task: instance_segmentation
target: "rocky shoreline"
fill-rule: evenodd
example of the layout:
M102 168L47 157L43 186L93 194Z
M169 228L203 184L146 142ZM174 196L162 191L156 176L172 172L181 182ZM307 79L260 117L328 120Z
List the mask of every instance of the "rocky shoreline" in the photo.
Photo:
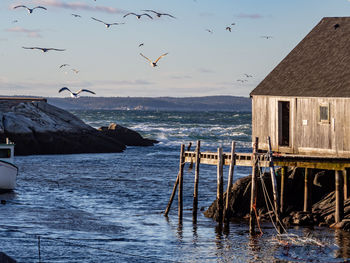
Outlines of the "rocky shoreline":
M285 226L327 226L346 230L350 232L350 199L344 200L344 218L342 222L335 224L335 178L334 171L324 170L314 170L313 175L313 182L311 187L312 195L312 208L310 212L303 212L304 188L304 173L305 169L297 168L289 169L287 174L288 178L286 183L285 192L285 209L284 213L280 215L281 219ZM229 207L227 214L230 221L245 220L249 218L250 202L250 195L251 175L246 177L238 179L233 185L229 201ZM262 184L259 178L257 182L258 193L257 194L257 212L260 221L264 222L270 221L269 211L266 208L265 201L262 190ZM215 200L209 208L204 212L205 216L212 218L217 221L219 217L217 206L217 200ZM263 179L270 196L273 201L271 179L270 174L263 174ZM278 189L280 189L280 170L277 170L277 178ZM223 199L226 200L226 193Z
M109 127L103 127L96 129L86 124L81 120L72 114L66 111L51 105L43 101L35 101L31 102L22 102L0 112L0 141L4 142L7 137L15 143L15 155L53 154L95 153L106 153L121 152L125 150L127 146L153 146L158 141L144 138L138 133L129 129L116 124L110 124Z

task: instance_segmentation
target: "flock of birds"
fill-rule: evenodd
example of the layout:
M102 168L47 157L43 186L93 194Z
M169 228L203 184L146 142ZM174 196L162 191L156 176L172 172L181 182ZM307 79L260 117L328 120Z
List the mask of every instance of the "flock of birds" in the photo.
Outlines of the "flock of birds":
M143 17L147 17L149 20L154 18L149 14L152 14L159 18L163 16L166 16L171 18L176 19L176 17L170 14L166 13L161 13L151 9L147 9L145 10L141 10L143 13L138 14L133 12L130 12L124 15L123 18L130 16L134 16L138 19L141 19ZM76 92L72 92L68 87L64 87L59 90L59 94L64 91L68 91L73 98L77 98L81 92L85 92L95 94L94 92L86 89L81 89ZM47 10L47 8L43 6L36 6L31 8L25 5L18 5L13 7L13 9L24 8L22 9L27 9L28 13L32 14L34 10ZM29 47L23 46L22 49L40 50L45 53L49 51L65 51L65 49L54 48L40 47ZM146 59L153 68L156 67L159 60L169 53L161 54L157 59L153 60L150 59L141 53L139 55ZM97 22L104 24L106 28L110 28L111 26L118 25L122 25L126 23L117 22L109 23L96 18L92 17L90 18ZM244 74L245 78L241 79L237 79L237 81L242 83L246 82L250 78L252 78L252 75ZM226 26L225 30L232 32L232 28L236 23L231 23L230 25ZM81 18L81 15L73 13L71 15L77 18ZM68 64L63 64L59 66L60 70L61 68L69 66ZM260 36L266 39L271 39L273 36ZM71 69L75 74L79 73L79 70L75 69ZM207 32L213 34L213 29L206 29ZM140 43L138 46L140 47L144 45L144 43ZM15 20L14 23L19 21Z

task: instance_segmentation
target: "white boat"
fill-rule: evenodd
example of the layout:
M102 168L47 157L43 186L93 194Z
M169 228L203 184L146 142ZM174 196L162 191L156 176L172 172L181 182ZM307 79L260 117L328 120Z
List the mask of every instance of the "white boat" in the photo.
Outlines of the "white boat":
M16 185L16 179L18 172L18 168L14 163L14 147L15 145L8 140L7 139L5 144L0 144L0 191L5 191L14 189Z

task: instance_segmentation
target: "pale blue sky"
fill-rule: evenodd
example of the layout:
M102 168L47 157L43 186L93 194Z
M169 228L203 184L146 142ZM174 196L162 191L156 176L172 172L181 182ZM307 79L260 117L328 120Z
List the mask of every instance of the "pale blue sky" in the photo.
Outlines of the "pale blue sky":
M74 90L85 88L95 91L97 96L174 96L178 97L216 95L225 95L248 96L250 92L305 36L324 16L347 16L350 12L350 2L346 0L295 0L291 1L271 0L179 0L175 1L159 0L29 0L0 0L0 95L32 95L65 97L69 94L58 94L59 88L66 86ZM162 17L151 20L144 16L139 21L133 16L122 17L128 12L143 13L141 9L150 9L171 14L177 18ZM46 53L36 50L26 50L21 46L30 46L61 48L67 50L63 52L50 51ZM163 53L170 52L158 62L158 67L152 68L145 59L140 56L140 52L153 60ZM38 5L45 6L48 10L36 9L31 15L23 8L11 8L19 3L31 7ZM107 28L101 23L94 21L91 16L109 23L122 22L126 24ZM232 33L224 29L233 22ZM72 13L81 14L81 18L72 17ZM70 65L59 70L60 65L65 63ZM251 74L253 78L245 78L244 73ZM260 36L273 36L266 40ZM72 72L73 68L79 70L78 74ZM248 81L239 83L239 79ZM212 34L205 29L213 30ZM145 44L141 47L137 47L141 43Z

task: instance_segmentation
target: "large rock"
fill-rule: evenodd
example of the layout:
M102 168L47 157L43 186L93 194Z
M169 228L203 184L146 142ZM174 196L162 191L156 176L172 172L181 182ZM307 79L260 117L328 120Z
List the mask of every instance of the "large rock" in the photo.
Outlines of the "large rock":
M147 142L151 145L147 140L143 141L137 135L137 133L130 130L119 135L120 133L109 134L101 132L86 124L81 120L72 114L66 111L51 105L43 101L38 101L34 102L26 102L17 104L5 112L0 112L0 140L4 142L7 137L16 144L15 149L15 155L48 154L61 154L84 153L102 153L121 152L126 148L126 144L131 140L135 141L134 145L140 145L144 146ZM120 127L119 130L127 129Z
M102 133L110 137L115 138L123 142L125 145L130 146L152 146L156 143L158 143L158 141L150 139L146 139L144 138L137 132L114 123L112 123L107 127L102 127L98 129Z

